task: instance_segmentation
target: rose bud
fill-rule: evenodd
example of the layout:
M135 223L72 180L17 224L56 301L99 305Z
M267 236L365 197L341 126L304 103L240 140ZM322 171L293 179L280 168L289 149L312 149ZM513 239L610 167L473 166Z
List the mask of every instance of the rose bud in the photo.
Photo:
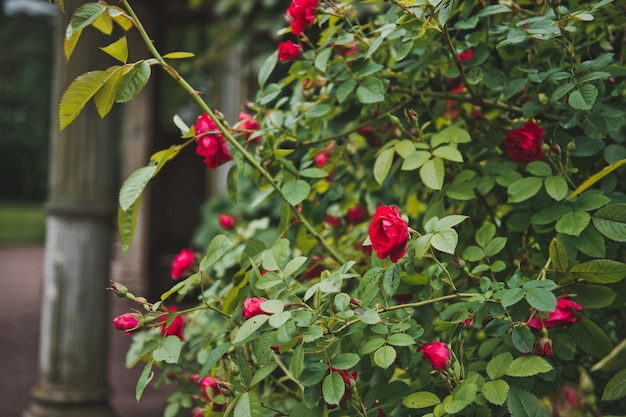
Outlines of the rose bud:
M123 330L126 337L133 331L139 328L141 324L143 317L140 313L126 313L121 315L114 318L113 323L117 330Z
M263 302L267 301L267 299L261 297L256 297L252 298L245 298L244 303L242 314L247 320L257 315L268 314L262 310L260 306Z
M374 250L381 260L389 256L391 260L394 264L405 254L409 236L407 223L402 217L396 206L379 206L375 212L369 230L369 236Z
M432 368L436 370L441 370L446 369L448 365L450 360L450 353L447 344L440 341L436 341L432 343L427 343L422 346L421 351L424 356L428 359L431 364Z
M302 46L291 41L285 41L287 42L282 42L278 44L278 57L279 61L283 62L292 61L297 59L301 56L302 50Z
M189 249L184 249L179 252L174 259L171 266L171 277L176 280L182 276L184 272L192 266L195 260L195 255L193 251Z
M552 340L546 337L541 337L543 338L539 339L535 345L535 353L539 355L552 356L553 354L552 344Z
M218 217L218 221L221 228L225 230L231 230L234 228L235 224L235 219L231 216L227 214L220 214Z

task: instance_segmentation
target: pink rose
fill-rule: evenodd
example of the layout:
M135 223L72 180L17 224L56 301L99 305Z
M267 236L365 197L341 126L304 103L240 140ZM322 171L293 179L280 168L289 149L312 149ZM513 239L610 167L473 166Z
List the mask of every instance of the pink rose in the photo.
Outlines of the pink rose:
M292 0L286 14L288 19L291 20L291 29L293 34L297 36L301 35L305 29L311 26L316 16L315 11L318 5L318 0Z
M256 297L252 298L245 298L244 303L242 314L247 320L257 315L268 314L262 310L260 306L263 302L267 301L267 299L261 297Z
M317 166L321 168L321 167L325 166L328 158L329 158L330 154L327 152L321 152L316 155L315 154L314 160Z
M167 318L168 314L164 314L159 318L159 322L161 322L161 334L164 336L169 336L173 335L178 337L181 341L184 340L183 330L184 328L184 319L182 315L177 315L166 328ZM178 312L177 308L172 306L168 308L168 312Z
M245 131L244 137L248 140L253 133L261 129L258 121L254 119L253 115L243 112L239 112L239 121L243 123L241 123L240 128ZM261 139L258 137L254 139L258 142Z
M441 370L446 369L448 365L450 360L450 353L447 344L440 341L436 341L432 343L427 343L422 346L421 351L424 356L428 359L431 364L432 368L436 370Z
M195 260L195 254L191 249L187 248L182 250L177 254L172 263L171 268L171 275L172 279L177 279L181 277L184 272L192 266Z
M561 298L557 300L557 304L555 310L548 313L548 318L543 319L534 315L528 322L529 327L537 329L544 327L548 329L557 326L564 326L569 325L577 321L576 311L582 310L582 306L575 302L567 298Z
M527 121L522 127L511 130L508 134L504 142L505 148L508 155L515 160L519 162L530 162L540 160L543 154L542 147L544 140L543 129L531 121Z
M282 62L290 61L298 59L301 55L302 51L302 46L291 41L285 41L287 42L282 42L278 44L278 59Z
M389 256L392 262L396 263L405 254L409 236L407 223L402 217L396 206L379 206L376 210L369 228L369 236L374 250L379 258L383 259Z
M368 213L366 208L359 204L354 207L350 209L348 209L346 215L346 219L349 223L354 224L358 224L364 221L369 217L369 213Z
M218 217L218 221L221 228L225 230L230 230L234 228L235 224L235 220L232 216L225 214L220 214Z
M114 318L113 323L116 329L125 331L124 335L127 336L133 331L140 327L140 320L142 316L137 313L126 313L121 315Z
M207 113L203 113L198 119L195 125L196 143L197 143L196 152L199 155L204 157L204 161L209 169L215 169L222 163L233 160L225 144L224 137L219 131L216 124L210 118Z

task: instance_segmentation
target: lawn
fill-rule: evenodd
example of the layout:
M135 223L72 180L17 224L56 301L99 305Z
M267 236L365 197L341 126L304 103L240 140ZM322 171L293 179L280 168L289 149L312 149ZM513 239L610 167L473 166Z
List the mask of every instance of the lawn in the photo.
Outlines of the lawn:
M0 245L38 243L43 243L45 236L45 213L41 204L36 204L5 202L0 202Z

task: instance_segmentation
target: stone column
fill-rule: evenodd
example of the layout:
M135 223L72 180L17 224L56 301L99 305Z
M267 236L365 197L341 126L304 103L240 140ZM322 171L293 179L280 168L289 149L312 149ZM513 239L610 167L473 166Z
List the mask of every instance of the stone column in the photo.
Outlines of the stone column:
M112 114L101 120L90 102L78 118L62 132L58 132L57 110L61 92L80 74L92 70L106 68L110 63L97 47L107 45L112 39L99 36L91 26L85 29L74 54L67 65L63 56L62 41L66 26L73 11L84 2L77 0L65 0L66 15L59 18L55 32L56 58L52 99L51 140L51 162L47 208L47 230L44 269L38 381L32 392L33 400L24 413L24 417L113 417L114 413L108 403L107 366L107 335L111 325L108 315L110 257L118 185L116 161L118 149L115 118Z

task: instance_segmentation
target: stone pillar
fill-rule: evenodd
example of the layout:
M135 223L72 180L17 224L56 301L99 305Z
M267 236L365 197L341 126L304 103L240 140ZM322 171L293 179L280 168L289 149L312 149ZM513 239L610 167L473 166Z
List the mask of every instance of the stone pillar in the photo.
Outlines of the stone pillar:
M56 58L52 99L51 140L51 162L47 208L47 233L44 266L38 381L32 391L33 401L24 413L24 417L113 417L114 413L108 403L107 364L107 335L111 325L108 315L110 256L118 186L116 161L118 149L114 117L110 115L101 120L90 102L78 118L62 132L58 132L57 108L61 92L80 74L95 69L105 69L110 63L97 47L109 44L111 39L99 36L93 28L86 28L69 63L65 63L62 46L62 40L68 20L75 9L84 2L77 0L65 0L66 15L59 19L55 32L55 50Z

